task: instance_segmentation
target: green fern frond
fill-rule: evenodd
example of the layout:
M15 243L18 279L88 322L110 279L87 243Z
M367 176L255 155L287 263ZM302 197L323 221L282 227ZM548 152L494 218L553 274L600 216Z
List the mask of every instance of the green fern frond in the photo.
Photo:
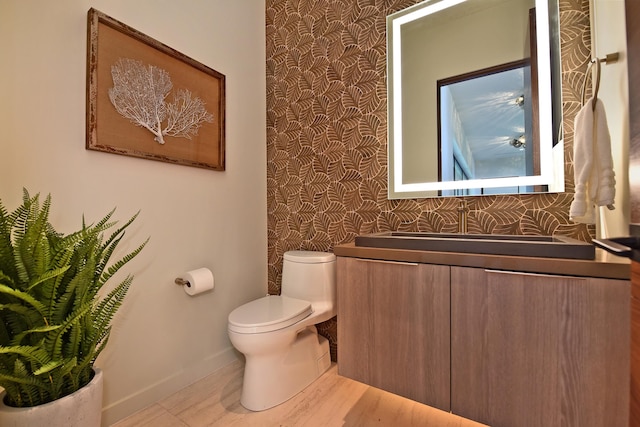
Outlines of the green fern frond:
M25 217L21 227L16 234L14 242L14 254L17 259L16 261L20 267L18 271L22 283L26 285L29 281L30 277L39 275L39 270L44 265L48 264L49 259L48 242L47 243L48 218L51 201L51 197L47 196L41 208L39 204L39 196L37 195L31 199L24 202L29 204L29 210L25 212Z
M40 292L51 300L55 299L64 280L66 272L71 268L73 253L73 248L65 247L65 248L56 253L53 257L51 267L53 271L64 269L64 273L53 278L55 280L48 280L43 283L41 287ZM51 306L48 307L51 311Z
M100 245L100 248L98 249L99 255L99 261L96 267L96 277L104 277L104 273L110 260L113 253L124 235L122 234L114 240L110 240L109 244L105 243ZM97 281L97 290L101 285Z
M47 394L48 384L43 382L33 375L27 368L22 360L16 359L13 364L13 369L0 372L0 386L4 387L7 394L7 403L11 406L35 406L42 400L42 396Z
M95 347L95 352L93 356L92 357L91 363L93 363L105 348L108 342L110 337L111 327L108 327L104 332L98 341L99 344Z
M0 294L17 298L27 304L34 309L41 315L44 317L45 309L44 305L29 294L20 290L14 289L0 283Z
M20 356L23 358L40 366L46 364L50 362L49 354L45 351L43 349L32 346L9 346L11 347L0 346L0 357L5 358L12 358L15 356Z
M3 388L8 389L12 384L29 385L27 386L41 387L40 383L34 378L27 376L15 376L6 373L0 372L0 384Z
M80 380L74 372L77 368L77 361L75 357L70 359L65 360L57 370L55 376L52 376L51 393L58 398L71 393L87 383L81 384Z
M100 256L101 262L99 263L97 271L101 275L109 260L113 251L118 244L120 240L124 237L124 232L128 226L138 217L139 213L138 212L130 218L126 223L116 229L103 244L101 244L100 252Z
M46 326L38 327L26 330L16 334L12 340L11 344L15 346L21 344L25 337L34 334L43 334L55 331L62 327L59 325L52 325L50 326Z
M116 222L109 222L114 213L116 209L114 208L109 212L101 219L93 225L87 225L83 214L82 221L82 229L94 228L103 231L115 226Z
M63 358L62 349L64 342L64 334L76 323L91 310L91 303L86 303L85 305L74 310L64 322L55 330L50 332L45 338L44 348L48 351L52 359Z
M6 304L0 304L0 310L8 310L12 311L16 313L16 315L24 316L28 316L32 313L32 309L22 304L16 303L8 303Z
M94 320L94 324L98 330L101 330L105 325L109 323L122 303L133 281L133 276L127 276L124 280L117 285L114 289L110 291L108 295L103 298L93 310L92 317Z
M79 270L75 272L64 285L63 293L57 298L51 301L48 310L52 322L57 323L63 322L74 309L80 305L86 303L86 301L77 299L76 295L82 292L93 279L92 267L93 263L89 262Z
M110 246L111 244L117 237L119 235L126 229L127 229L130 224L137 218L140 212L139 211L131 217L128 221L114 231L112 233L108 239L104 242L104 246ZM110 212L109 216L113 213L113 212L114 211Z
M6 209L0 200L0 272L4 272L8 276L15 276L16 274L15 267L13 261L14 257L13 252L13 247L11 243L11 239L12 221Z
M38 277L32 280L27 289L27 291L32 291L33 288L49 280L56 278L66 272L69 268L68 265L63 267L45 271Z
M94 324L94 329L95 335L85 344L92 347L94 354L93 359L95 360L101 353L108 341L111 330L111 322L115 314L121 305L132 283L133 278L129 276L110 292L108 296L103 299L94 310L92 316Z
M63 365L63 362L59 360L55 360L57 361L52 361L48 363L41 366L40 368L33 372L33 375L38 376L49 373L55 369Z
M4 273L3 270L0 270L0 284L4 284L10 287L14 288L15 286L15 284L11 276Z
M106 273L102 275L99 282L101 287L116 273L126 264L138 255L143 249L149 241L151 239L147 238L143 243L131 252L124 256L110 267L108 269Z

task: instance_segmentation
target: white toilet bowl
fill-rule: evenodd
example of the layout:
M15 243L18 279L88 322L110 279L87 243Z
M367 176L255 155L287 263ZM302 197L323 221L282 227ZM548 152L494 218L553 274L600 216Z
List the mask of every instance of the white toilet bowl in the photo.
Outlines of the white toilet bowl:
M318 335L315 324L328 320L335 315L334 295L335 285L335 255L326 253L297 251L285 254L285 269L292 258L296 260L304 259L301 263L324 264L312 266L310 271L313 276L309 285L316 288L313 302L284 295L278 296L267 296L247 303L237 308L229 315L228 330L229 338L236 349L244 354L246 359L241 398L241 404L249 410L260 411L273 407L291 398L314 381L328 369L331 364L328 339ZM328 299L318 297L318 282L329 282L322 285L327 288L327 292L319 292L328 295ZM307 270L306 266L294 265L291 270L300 268ZM282 293L286 292L284 273ZM297 280L301 280L300 274L291 274Z

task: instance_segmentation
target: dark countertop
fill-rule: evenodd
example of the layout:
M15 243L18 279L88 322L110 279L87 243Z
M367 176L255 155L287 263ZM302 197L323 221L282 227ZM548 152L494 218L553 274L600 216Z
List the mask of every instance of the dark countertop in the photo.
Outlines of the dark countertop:
M547 274L590 277L628 280L630 276L630 259L610 254L602 249L596 248L596 260L588 260L496 255L489 255L469 253L424 251L365 247L356 247L354 243L336 245L334 249L335 256L351 257L382 260L471 267L500 270Z

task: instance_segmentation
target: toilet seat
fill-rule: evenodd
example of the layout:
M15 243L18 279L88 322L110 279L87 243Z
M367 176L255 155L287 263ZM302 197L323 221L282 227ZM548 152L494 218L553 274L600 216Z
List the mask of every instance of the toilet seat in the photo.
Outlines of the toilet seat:
M247 334L268 332L285 328L292 325L309 316L313 311L310 302L285 296L271 295L247 303L235 309L229 314L228 321L228 327L230 331Z

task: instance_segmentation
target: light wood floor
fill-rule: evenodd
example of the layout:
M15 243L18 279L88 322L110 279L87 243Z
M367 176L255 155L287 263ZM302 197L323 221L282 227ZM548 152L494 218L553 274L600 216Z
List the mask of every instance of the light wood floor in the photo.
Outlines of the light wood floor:
M334 363L326 373L303 391L285 403L262 412L250 412L239 404L243 367L242 362L234 362L211 375L163 400L113 425L113 427L164 427L245 426L268 427L272 426L289 427L379 426L462 427L478 427L482 425L365 385L337 375L337 367Z

